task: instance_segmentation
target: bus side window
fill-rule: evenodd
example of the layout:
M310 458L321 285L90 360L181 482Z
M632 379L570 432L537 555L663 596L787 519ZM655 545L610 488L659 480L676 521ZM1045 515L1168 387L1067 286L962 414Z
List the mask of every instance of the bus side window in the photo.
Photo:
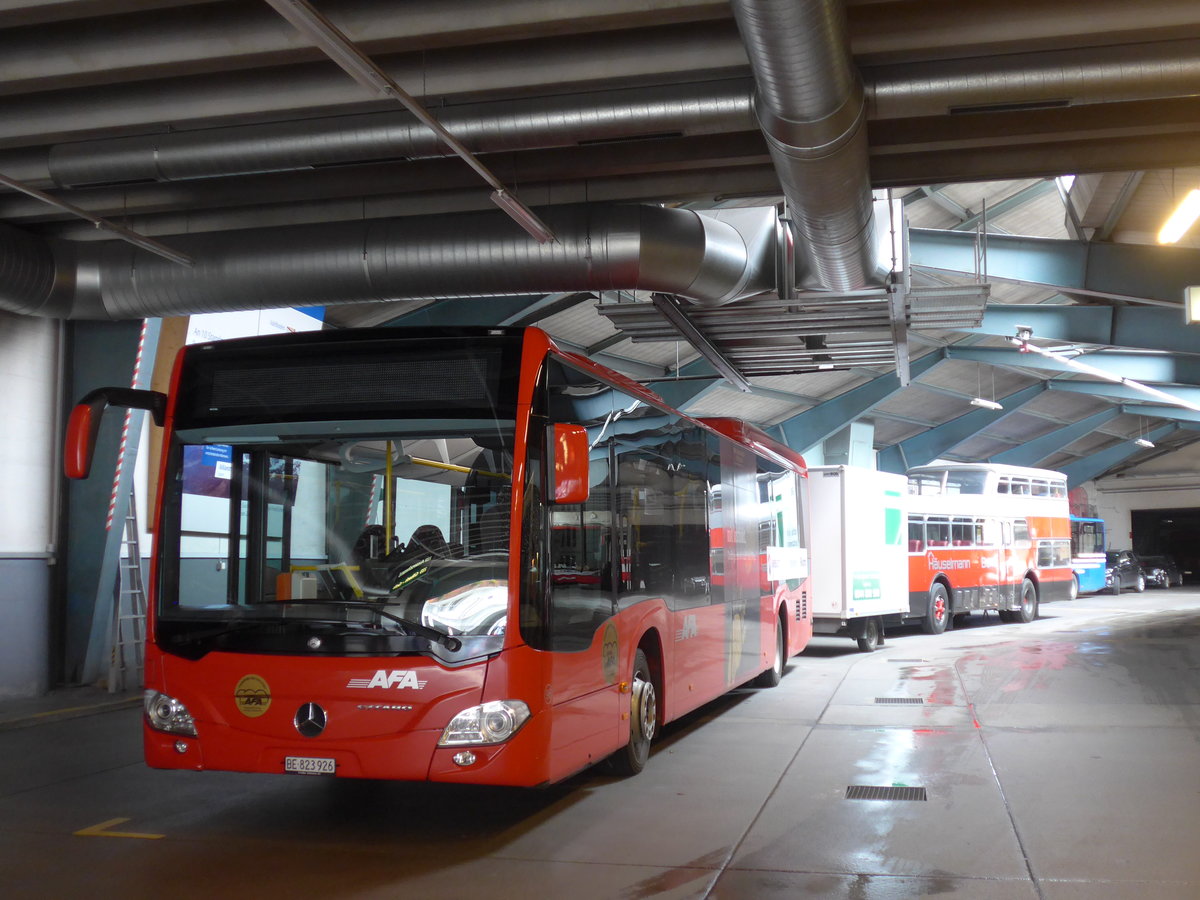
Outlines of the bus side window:
M973 524L972 520L966 519L955 519L952 525L952 545L961 547L964 546L970 546L973 542Z
M908 546L909 552L922 552L924 549L924 522L921 518L910 517L908 523Z
M950 524L947 519L940 517L932 518L926 519L926 541L928 547L944 547L950 545Z

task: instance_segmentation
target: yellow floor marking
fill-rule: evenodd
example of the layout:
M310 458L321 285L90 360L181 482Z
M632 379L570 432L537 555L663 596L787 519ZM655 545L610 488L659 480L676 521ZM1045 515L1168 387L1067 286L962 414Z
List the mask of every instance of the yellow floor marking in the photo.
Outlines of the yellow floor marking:
M160 839L166 836L161 834L109 831L110 827L127 822L129 818L115 818L75 832L75 836L96 836L143 839Z

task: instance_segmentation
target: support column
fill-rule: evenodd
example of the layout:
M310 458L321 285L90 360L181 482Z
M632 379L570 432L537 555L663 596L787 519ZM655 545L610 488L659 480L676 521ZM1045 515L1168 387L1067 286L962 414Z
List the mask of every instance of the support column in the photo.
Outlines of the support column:
M0 519L0 621L0 698L38 696L50 687L51 570L57 560L54 539L58 484L59 382L62 324L53 320L0 313L0 420L4 425L4 439L0 444L0 490L4 512Z

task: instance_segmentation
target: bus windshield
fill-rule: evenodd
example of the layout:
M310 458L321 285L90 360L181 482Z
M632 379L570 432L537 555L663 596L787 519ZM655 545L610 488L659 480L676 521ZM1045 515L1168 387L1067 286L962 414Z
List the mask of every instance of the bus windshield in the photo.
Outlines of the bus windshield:
M245 652L370 653L432 652L438 654L497 652L506 631L513 423L497 419L302 423L181 430L172 449L166 504L163 520L164 568L160 575L157 616L165 647L199 655L215 648Z

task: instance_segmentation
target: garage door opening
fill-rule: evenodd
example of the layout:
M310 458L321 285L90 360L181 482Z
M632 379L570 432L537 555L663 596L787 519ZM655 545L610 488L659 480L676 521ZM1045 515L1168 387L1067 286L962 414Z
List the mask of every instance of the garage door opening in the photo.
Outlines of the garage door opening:
M1171 555L1180 568L1185 583L1200 583L1200 508L1181 508L1177 509L1133 510L1131 516L1134 551L1140 555Z

